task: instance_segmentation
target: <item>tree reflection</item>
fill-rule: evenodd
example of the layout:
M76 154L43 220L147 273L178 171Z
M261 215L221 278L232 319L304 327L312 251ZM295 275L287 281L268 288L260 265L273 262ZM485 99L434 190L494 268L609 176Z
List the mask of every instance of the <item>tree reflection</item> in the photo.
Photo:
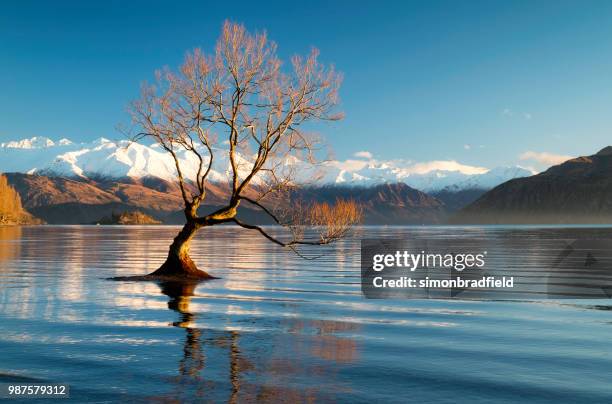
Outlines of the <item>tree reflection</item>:
M160 284L162 293L169 297L168 308L180 314L180 321L173 322L172 325L186 330L186 337L183 349L183 357L179 364L179 372L181 376L192 378L199 378L201 372L204 367L205 360L201 344L201 331L190 326L195 319L195 315L189 311L189 305L191 298L198 283L182 283L168 282Z
M195 322L196 315L190 311L190 302L198 283L172 282L160 283L162 293L169 297L168 308L180 314L179 321L172 322L172 326L186 329L186 335L183 347L183 356L178 365L179 377L178 384L182 386L195 384L196 389L195 394L197 398L204 398L208 389L209 394L214 388L214 384L206 382L202 375L205 365L205 358L203 344L208 343L228 351L229 359L229 380L232 386L228 402L237 402L240 389L241 374L243 370L250 368L250 364L241 358L241 352L238 345L240 334L236 331L230 331L211 339L203 339L201 330L193 326Z
M327 400L349 392L349 388L338 383L337 374L342 365L354 362L358 356L358 347L356 341L336 334L356 332L359 326L352 323L329 320L301 320L297 319L283 320L278 324L288 332L272 335L262 334L242 334L238 330L220 331L196 328L197 315L190 306L198 283L185 283L167 282L159 284L163 294L169 297L168 308L179 314L178 320L171 323L173 327L185 329L186 334L183 344L182 356L178 364L178 376L175 380L175 390L168 396L155 398L164 401L224 401L235 403L243 401L274 402L281 400L296 402ZM293 380L304 378L312 380L310 385L292 386ZM244 351L244 347L248 348L249 360Z

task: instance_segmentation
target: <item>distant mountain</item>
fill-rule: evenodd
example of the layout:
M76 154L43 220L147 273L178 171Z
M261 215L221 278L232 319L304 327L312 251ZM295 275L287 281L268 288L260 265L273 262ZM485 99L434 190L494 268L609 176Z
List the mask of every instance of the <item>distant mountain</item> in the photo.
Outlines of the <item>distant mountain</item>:
M176 178L175 166L171 157L156 145L137 144L126 141L113 141L103 138L87 143L74 143L67 139L55 141L42 136L29 139L0 143L0 172L13 172L101 181L121 181L154 178L170 182ZM489 169L465 165L452 161L437 161L422 163L401 160L385 161L370 159L325 162L314 169L296 158L287 158L282 165L298 173L298 182L306 183L313 177L321 178L316 184L332 184L362 187L403 182L413 188L429 193L444 190L455 192L468 189L489 189L512 178L528 176L534 173L519 167L504 167ZM230 165L226 153L217 153L209 179L214 182L227 183L230 171ZM190 154L183 152L178 154L186 178L194 178L197 170L197 162ZM250 165L248 156L239 156L240 165L245 173Z
M142 211L158 220L169 223L181 223L185 217L173 215L182 209L182 198L176 184L159 179L150 178L138 180L114 181L97 181L78 178L53 177L16 173L10 173L5 175L9 183L19 194L25 208L33 214L51 224L91 224L116 213ZM210 186L207 195L208 202L212 205L223 203L225 190L215 186ZM176 217L172 220L165 217Z
M465 208L454 218L455 222L483 223L612 223L612 146L608 146L594 155L575 158L553 167L537 175L510 180L494 188Z
M437 191L431 192L430 195L441 201L445 205L446 209L449 213L455 212L467 206L475 201L488 191L487 190L478 188L472 189L454 189L450 187Z
M497 167L481 174L469 176L463 180L441 188L430 190L433 192L445 191L446 192L455 192L467 190L488 190L511 179L528 177L536 173L532 171L518 166L508 166L504 167Z
M26 208L33 214L51 224L89 224L98 222L103 218L126 212L140 211L156 220L169 224L180 224L184 222L182 199L176 185L159 179L147 179L123 181L100 181L15 173L5 175L9 182L18 192ZM397 184L382 184L370 187L353 187L333 185L297 189L292 196L293 200L334 202L337 198L354 199L363 206L366 224L411 224L442 223L446 216L445 205L437 199L401 183ZM206 205L202 207L200 213L205 214L218 208L227 198L228 190L221 185L211 185L207 192ZM263 212L245 202L239 208L239 216L248 221L261 224L272 224L272 220Z
M38 149L51 147L57 145L51 139L44 137L33 137L33 138L16 141L12 141L4 143L0 143L1 148L28 149ZM56 143L60 146L65 146L73 143L67 139L61 139Z
M89 143L75 143L67 139L56 141L43 137L0 143L0 172L10 172L9 180L18 191L27 209L50 223L91 223L118 212L139 210L165 223L179 223L183 222L182 201L176 182L176 171L173 159L157 145L148 145L101 138ZM492 169L464 165L453 161L436 161L421 163L397 160L381 161L370 158L344 161L327 161L314 168L294 157L282 160L281 169L298 173L297 184L316 184L316 198L324 200L340 196L360 200L366 207L366 222L374 224L441 223L448 213L459 209L470 203L487 190L509 179L532 175L530 171L517 167L500 167ZM227 195L226 189L230 176L230 165L226 151L216 148L217 152L209 178L211 182L207 194L207 205L202 211L221 205ZM194 178L198 164L188 152L177 153L186 179ZM266 223L270 220L253 207L246 206L242 208L244 214L261 223ZM252 164L246 156L238 155L239 164L244 176ZM255 178L254 185L258 184L261 178Z
M465 207L475 201L493 187L510 179L526 177L530 176L535 173L520 167L498 167L483 174L471 176L455 184L444 187L445 188L431 190L429 194L443 202L449 212L455 212Z
M442 223L446 218L446 208L441 201L418 190L414 189L403 183L394 184L382 184L369 187L347 186L339 185L307 188L295 191L294 198L307 201L332 202L339 198L352 199L361 205L364 210L364 224L383 224L390 225L413 224L433 224Z

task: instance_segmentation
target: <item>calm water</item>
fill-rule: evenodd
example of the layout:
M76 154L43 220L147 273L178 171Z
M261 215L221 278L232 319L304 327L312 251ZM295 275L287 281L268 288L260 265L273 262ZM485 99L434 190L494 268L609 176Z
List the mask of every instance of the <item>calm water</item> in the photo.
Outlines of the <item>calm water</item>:
M148 273L161 263L176 228L169 227L0 227L0 381L70 383L72 398L79 401L183 401L242 402L247 401L432 402L612 402L612 300L515 301L365 300L360 292L358 239L346 240L326 250L326 256L314 261L303 260L274 246L252 233L227 226L203 232L192 248L195 261L220 278L189 289L146 283L111 282L106 277ZM612 229L542 229L532 228L364 228L361 234L370 237L481 237L536 267L553 239L589 236L612 236ZM520 248L508 239L524 241Z

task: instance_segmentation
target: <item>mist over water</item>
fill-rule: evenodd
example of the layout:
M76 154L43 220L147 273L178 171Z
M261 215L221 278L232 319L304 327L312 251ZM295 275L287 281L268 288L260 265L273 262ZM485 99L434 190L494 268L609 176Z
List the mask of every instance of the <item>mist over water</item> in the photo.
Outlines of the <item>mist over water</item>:
M310 253L326 253L318 260L304 260L266 241L255 233L228 226L202 231L192 247L193 258L201 267L221 279L194 285L118 282L104 280L109 277L144 274L156 269L163 261L177 227L154 226L148 227L43 226L39 227L0 227L0 382L69 383L72 398L95 401L277 401L428 402L488 401L505 402L612 402L612 302L608 299L586 300L495 301L427 300L366 300L360 292L360 238L472 238L494 247L498 257L518 257L524 264L523 270L537 271L546 258L555 258L554 241L581 238L612 237L612 228L468 227L369 227L360 229L359 236Z

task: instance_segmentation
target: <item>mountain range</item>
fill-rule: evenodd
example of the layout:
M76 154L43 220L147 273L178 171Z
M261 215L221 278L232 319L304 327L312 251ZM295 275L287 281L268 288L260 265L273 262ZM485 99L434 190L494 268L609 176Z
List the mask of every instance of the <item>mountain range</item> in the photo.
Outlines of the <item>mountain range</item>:
M19 194L26 210L49 224L88 224L99 223L101 219L126 212L142 212L165 224L182 224L184 220L182 209L182 199L178 188L175 183L159 179L120 181L113 180L101 181L87 180L80 178L52 177L33 174L9 173L5 175L9 183ZM366 224L415 224L440 223L444 221L448 213L443 202L435 198L401 183L394 184L381 184L368 187L327 186L298 189L292 196L307 201L334 202L338 197L356 199L364 209ZM206 203L200 210L201 215L217 209L227 198L229 191L223 184L208 186ZM272 219L256 207L243 203L239 209L239 218L252 223L263 224L273 224Z
M114 180L151 178L172 181L177 177L172 158L155 144L148 145L130 142L126 140L114 141L103 138L87 143L76 143L64 138L57 141L44 137L35 137L28 139L0 143L0 172L13 172L72 178ZM491 169L460 164L454 161L436 161L423 163L401 160L380 161L369 157L342 161L325 161L316 167L319 185L335 184L340 185L370 186L388 183L404 183L415 189L429 193L443 190L454 192L469 189L487 190L510 179L532 175L532 171L519 167L499 167ZM209 179L213 182L228 182L230 168L227 153L217 153ZM303 178L295 178L299 182L307 182L314 173L313 169L297 158L287 159L282 164L298 168L294 171L302 174ZM189 153L178 153L186 178L196 177L197 161ZM249 156L238 156L241 166L248 168L250 160Z
M575 158L537 174L520 167L499 167L490 170L449 161L418 163L407 161L380 161L367 156L353 160L327 161L318 168L322 179L315 185L299 187L294 196L307 200L332 201L339 197L355 199L364 208L366 224L425 224L453 222L460 223L612 223L612 147L607 147L594 155ZM48 138L37 137L0 144L0 172L6 172L9 184L17 190L26 210L49 223L93 223L117 213L140 211L163 223L177 224L183 221L180 193L176 184L173 160L156 146L101 139L88 143L75 143L65 138L55 142ZM228 194L229 162L219 157L213 167L206 203L201 213L215 209L225 202ZM244 219L261 224L272 223L259 208L242 204L240 213ZM312 174L299 159L287 159L284 163L307 177ZM188 177L195 172L195 164L185 153L180 158ZM238 156L241 164L248 167L249 156Z
M519 223L584 224L588 223L605 224L612 223L612 146L607 146L594 155L575 158L554 166L539 174L524 178L513 179L497 186L460 211L452 220L458 223Z

